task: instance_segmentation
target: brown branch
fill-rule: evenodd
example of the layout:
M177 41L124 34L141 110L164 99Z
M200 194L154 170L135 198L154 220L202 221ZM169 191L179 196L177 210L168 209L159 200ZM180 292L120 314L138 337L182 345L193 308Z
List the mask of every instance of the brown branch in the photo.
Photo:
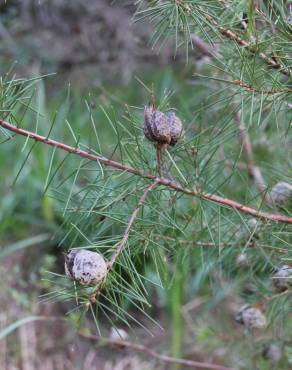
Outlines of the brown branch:
M97 341L116 346L124 348L129 348L139 352L142 352L146 354L163 362L181 365L183 365L187 367L191 367L196 369L223 370L233 370L227 367L215 364L204 362L200 362L191 360L183 359L176 358L161 354L149 348L144 345L122 340L116 340L90 334L86 334L79 332L78 334L82 337L86 339Z
M189 189L170 179L158 177L127 165L108 159L108 158L90 153L75 147L70 146L15 126L5 121L0 120L0 126L15 133L32 139L63 150L65 151L93 161L97 161L107 166L145 178L156 181L158 185L162 185L191 196L199 197L206 200L211 201L250 215L260 219L275 221L288 224L292 224L292 217L276 214L267 213L247 206L233 200L213 194Z
M263 194L263 199L269 207L274 204L270 196L267 192L267 186L265 181L262 175L260 168L256 166L254 159L253 151L251 141L248 132L239 112L235 113L235 119L239 126L239 133L240 139L242 146L247 162L248 171L250 176L253 180L259 192Z
M248 90L252 92L255 92L261 94L269 94L271 95L276 94L287 93L292 92L292 89L282 89L278 90L274 89L258 89L256 88L251 84L244 83L242 80L236 80L232 81L228 81L228 83L239 86Z
M156 148L156 153L157 167L159 176L161 177L162 173L162 156L161 147L158 145Z
M157 181L154 181L151 185L146 188L137 204L132 213L128 223L122 239L118 245L117 246L111 258L107 264L107 271L109 272L113 267L119 256L125 247L128 239L129 237L130 231L135 221L139 211L141 207L145 201L148 194L158 185ZM94 292L91 295L87 304L90 305L90 304L95 302L96 301L96 297L100 294L104 286L104 284L105 280L106 276Z

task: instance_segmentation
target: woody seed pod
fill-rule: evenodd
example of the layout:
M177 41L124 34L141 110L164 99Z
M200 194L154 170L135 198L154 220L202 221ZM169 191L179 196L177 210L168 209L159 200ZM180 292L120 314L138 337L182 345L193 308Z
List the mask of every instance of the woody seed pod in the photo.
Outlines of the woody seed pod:
M183 129L181 120L177 117L174 111L171 111L165 114L157 110L155 110L153 106L145 106L144 111L144 133L147 139L159 145L165 146L170 145L174 146L182 134Z
M170 130L167 116L163 113L159 111L155 110L153 106L145 106L144 111L144 133L147 139L158 144L163 144L168 145L171 141Z
M107 272L107 265L105 261L101 255L95 252L90 251L86 250L72 250L65 258L65 272L69 277L83 285L95 285L103 280Z
M276 289L277 289L280 291L284 291L288 289L290 287L292 287L292 267L288 265L282 265L284 266L280 267L274 275L273 278L273 283Z
M244 305L246 306L243 306L235 317L235 321L245 326L246 328L251 329L258 329L263 328L267 325L265 316L261 310L259 308L250 306L248 305Z
M273 186L271 190L270 195L273 201L277 207L282 208L287 208L291 206L292 204L292 185L288 183L284 182L280 182Z
M262 354L263 358L272 363L272 364L276 364L281 360L282 356L282 352L280 347L276 344L272 344L274 343L267 345L263 348Z
M240 226L236 233L236 236L241 240L245 242L249 240L252 236L252 242L254 239L258 239L260 237L259 232L258 222L255 218L251 218L245 223Z
M174 111L171 111L167 113L168 120L170 131L171 140L170 145L174 146L177 142L179 138L180 138L182 134L183 128L181 120L177 117Z

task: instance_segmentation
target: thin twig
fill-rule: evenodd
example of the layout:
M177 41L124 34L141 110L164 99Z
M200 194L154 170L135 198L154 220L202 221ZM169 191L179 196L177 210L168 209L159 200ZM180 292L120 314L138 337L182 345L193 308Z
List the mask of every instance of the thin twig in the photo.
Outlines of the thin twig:
M176 364L199 369L220 370L233 370L227 367L215 364L204 362L200 362L191 360L183 359L176 358L161 354L141 344L133 343L128 341L120 340L116 340L99 336L89 334L85 334L80 332L78 334L82 337L91 340L124 348L129 348L139 352L142 352L152 357L164 362L169 363Z
M78 155L81 157L86 158L92 161L97 161L106 166L112 167L141 177L157 181L157 184L162 185L191 196L195 196L210 201L214 202L250 215L259 219L275 221L288 224L292 224L292 217L276 214L267 213L247 206L228 198L225 198L217 195L185 188L181 185L173 180L161 177L157 178L156 176L116 161L111 160L103 156L95 155L75 147L70 146L65 144L34 133L15 126L5 121L0 120L0 126L18 134L60 149L70 153Z
M265 297L262 301L263 303L267 303L279 298L280 297L285 296L291 294L292 294L292 291L287 289L287 290L284 291L280 293L274 294L275 295Z
M139 201L133 211L131 215L122 239L118 245L117 245L116 249L113 253L111 258L107 264L107 268L108 272L112 269L119 256L125 247L128 239L129 237L130 231L135 221L139 211L146 199L148 194L158 185L157 181L156 181L146 188L141 197ZM96 301L96 297L100 294L104 286L104 284L106 276L102 282L101 282L97 288L91 295L89 299L88 305L95 302Z
M139 211L146 199L148 194L158 185L157 181L155 181L148 187L146 189L142 195L138 203L132 213L125 231L123 238L119 244L118 245L109 262L108 263L108 270L111 270L118 257L125 247L127 240L128 240L130 231L133 225Z
M288 89L278 89L280 90L274 89L260 89L256 88L251 84L244 83L242 80L235 80L231 81L224 81L226 82L235 85L239 86L248 90L249 91L261 94L266 94L271 95L276 94L291 93L292 91L292 89L286 88Z
M263 198L267 205L272 206L273 202L267 190L267 186L265 181L262 175L260 168L255 164L253 152L252 145L247 129L243 121L239 112L235 113L235 119L239 126L239 133L240 139L242 146L247 162L248 171L250 176L253 180L259 192L263 194Z
M287 76L291 77L291 69L284 66L279 63L272 58L268 56L263 52L259 52L258 54L256 48L248 42L244 40L235 32L227 28L221 27L215 19L208 14L205 14L206 17L213 26L224 36L229 39L234 41L240 46L242 46L252 54L254 55L258 55L259 57L261 59L267 64L274 69L278 70L281 73Z
M156 153L157 165L158 173L161 178L162 174L162 156L161 147L158 145L156 148Z

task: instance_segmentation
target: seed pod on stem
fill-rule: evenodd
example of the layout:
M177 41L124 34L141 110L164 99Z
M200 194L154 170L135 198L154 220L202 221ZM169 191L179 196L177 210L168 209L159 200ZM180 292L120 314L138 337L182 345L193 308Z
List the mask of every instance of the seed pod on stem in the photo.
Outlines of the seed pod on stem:
M176 115L174 111L171 111L165 114L155 109L153 105L149 105L144 107L144 134L146 138L156 144L157 154L157 163L159 175L161 175L162 162L162 158L161 149L167 148L169 144L170 145L174 146L177 142L181 135L183 130L181 121Z
M83 285L95 285L99 283L103 280L106 275L107 271L107 265L103 257L99 254L95 252L86 250L72 250L65 257L65 271L67 276Z
M244 305L246 306L243 306L235 317L235 321L241 324L247 328L248 329L259 329L263 328L267 325L266 318L261 307L252 306L248 305Z
M292 287L292 266L286 265L281 266L283 267L278 268L276 272L273 277L273 283L276 289L280 291L284 291Z
M275 205L280 208L288 208L292 207L292 185L288 183L284 182L281 182L274 185L271 190L270 195Z
M159 146L163 147L169 145L171 141L170 129L168 121L168 117L163 113L154 109L154 107L150 105L151 106L145 106L144 111L144 133L147 139L155 143Z
M170 145L173 146L177 143L178 139L180 138L182 134L183 128L181 120L177 117L174 111L171 111L167 113L168 120L170 131L171 140Z

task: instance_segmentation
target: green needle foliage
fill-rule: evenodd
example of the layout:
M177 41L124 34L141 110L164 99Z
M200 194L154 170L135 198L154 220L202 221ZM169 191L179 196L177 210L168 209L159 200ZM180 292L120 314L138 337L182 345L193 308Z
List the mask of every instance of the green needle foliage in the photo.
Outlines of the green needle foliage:
M1 118L13 124L88 152L116 160L123 164L158 177L155 146L143 136L143 107L155 97L157 109L165 111L174 106L184 125L184 134L176 146L163 151L163 176L189 189L197 190L198 196L194 197L161 185L150 192L140 209L124 248L106 277L96 303L89 302L97 287L84 287L69 279L63 272L53 271L45 277L51 288L41 299L76 302L69 314L83 318L89 312L98 333L102 332L104 318L114 327L121 323L130 328L138 324L151 333L152 322L159 324L157 307L168 311L173 331L171 348L173 356L183 356L185 334L198 341L206 353L215 349L228 334L237 339L227 343L233 350L242 352L243 369L269 369L261 356L261 347L276 341L287 355L281 360L284 368L291 359L291 291L269 300L276 293L272 279L276 267L292 263L292 225L262 219L250 224L251 217L247 214L201 197L200 192L214 194L237 201L261 211L292 216L292 210L287 207L280 209L265 202L264 192L260 191L245 161L244 149L239 139L239 125L235 117L238 112L251 140L255 165L259 167L266 182L266 192L277 182L292 183L291 140L291 60L291 26L288 21L288 2L259 1L257 6L251 1L159 1L137 1L136 22L149 21L153 24L153 46L171 39L177 54L184 44L190 62L194 47L193 36L197 35L214 50L214 56L199 73L191 64L184 68L184 75L170 70L154 76L142 75L133 81L134 97L125 92L104 104L92 104L93 94L84 99L68 90L62 104L49 116L46 109L43 82L35 89L35 83L40 79L24 80L2 79L0 88ZM123 238L128 222L144 191L151 184L149 179L107 166L24 138L11 139L14 135L1 128L3 151L15 151L13 164L7 156L7 165L13 168L14 186L28 187L30 182L37 179L35 187L42 202L44 220L54 231L59 244L64 251L83 248L99 252L108 262ZM233 323L230 305L255 304L264 301L268 326L258 335L241 329ZM201 300L197 319L191 316L192 324L184 325L184 306L196 298ZM225 364L235 366L234 358L230 357Z

